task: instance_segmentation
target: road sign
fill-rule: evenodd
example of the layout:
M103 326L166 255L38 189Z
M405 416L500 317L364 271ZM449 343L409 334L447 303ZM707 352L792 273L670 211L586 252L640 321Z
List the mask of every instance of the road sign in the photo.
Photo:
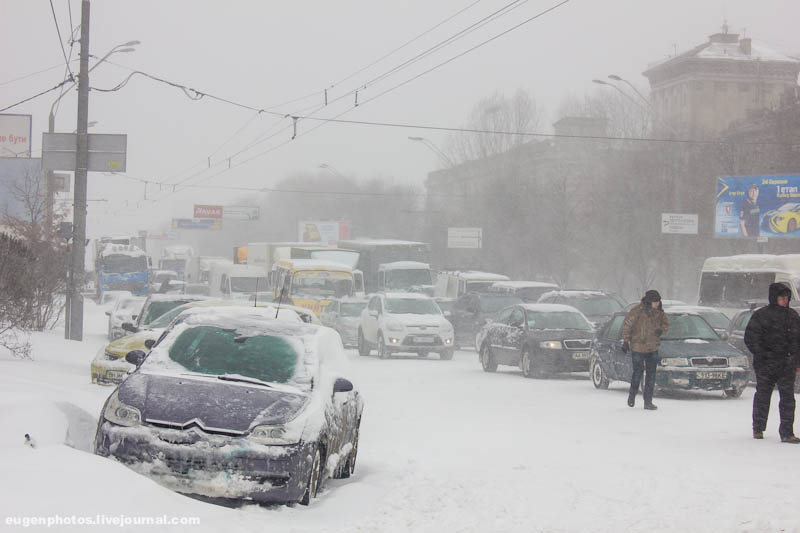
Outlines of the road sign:
M465 248L478 249L482 247L482 228L448 228L448 248Z
M222 229L222 219L172 219L172 229L175 230L179 229L186 230L218 230Z
M218 219L223 217L223 206L219 205L202 205L194 204L194 217L197 218Z
M260 208L252 206L224 206L222 217L225 219L242 220L246 220L250 221L259 219L260 215Z
M661 232L667 234L698 234L698 214L683 214L661 213Z
M88 134L88 171L105 172L126 172L127 143L127 134ZM76 170L77 133L43 133L42 148L42 165L44 170Z

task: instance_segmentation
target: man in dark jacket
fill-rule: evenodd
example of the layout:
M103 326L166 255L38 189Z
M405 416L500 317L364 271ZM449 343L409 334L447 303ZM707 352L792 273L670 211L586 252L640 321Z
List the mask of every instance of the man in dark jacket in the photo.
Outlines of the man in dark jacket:
M644 398L644 408L648 410L658 409L652 402L655 383L658 352L662 336L669 328L669 321L662 307L660 294L655 290L648 290L642 299L641 304L635 307L629 312L624 321L622 330L623 340L623 352L631 351L633 371L630 384L628 404L632 408L635 404L635 399L643 374L645 375Z
M800 439L794 435L793 429L795 406L794 385L797 363L795 359L800 353L800 316L795 310L790 308L791 289L783 283L772 283L769 288L769 304L754 312L745 331L744 342L753 354L753 365L756 377L756 389L753 402L753 438L762 439L766 426L772 392L777 385L780 397L779 409L780 417L779 433L782 442L793 443L800 443Z

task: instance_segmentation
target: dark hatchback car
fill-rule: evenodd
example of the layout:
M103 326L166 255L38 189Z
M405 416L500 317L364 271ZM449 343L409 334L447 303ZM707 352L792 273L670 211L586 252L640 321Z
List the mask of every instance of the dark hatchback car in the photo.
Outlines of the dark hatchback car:
M484 371L494 372L499 365L518 366L525 377L543 378L557 372L584 372L588 370L588 360L594 332L591 324L578 310L568 306L552 304L520 304L503 309L493 322L486 324L480 335L479 358Z
M250 500L260 502L310 502L329 473L338 478L349 477L355 466L363 402L352 383L339 374L340 365L346 358L338 335L327 327L276 320L273 312L264 309L206 307L184 312L167 329L149 354L137 351L128 354L127 359L138 367L105 402L95 438L95 453L110 456L175 491L208 500Z
M452 324L454 329L454 344L456 348L475 346L475 339L478 332L488 321L494 319L495 314L502 309L513 304L519 304L523 302L521 298L512 294L494 293L483 293L473 292L462 296L455 301L449 320Z
M623 311L625 302L613 294L598 290L584 290L564 289L546 293L541 296L537 303L561 304L571 306L577 309L597 328L601 326L611 318L615 313Z
M696 313L673 311L669 307L666 311L670 324L669 329L662 339L656 376L656 386L663 389L706 390L723 390L728 397L739 397L747 384L750 366L747 356L720 338L708 322ZM592 350L590 362L590 376L595 388L607 389L611 380L629 382L632 374L632 359L630 353L622 353L622 327L626 314L617 314L603 327L598 331Z

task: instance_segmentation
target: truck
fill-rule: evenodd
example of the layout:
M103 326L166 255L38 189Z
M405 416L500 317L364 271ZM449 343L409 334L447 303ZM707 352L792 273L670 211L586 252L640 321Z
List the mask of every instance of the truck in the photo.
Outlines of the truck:
M193 248L188 245L171 245L162 248L162 257L159 261L159 270L175 271L178 275L178 279L182 280L186 277L187 266L194 254Z
M98 302L102 298L102 294L107 291L129 291L135 295L146 295L149 291L149 273L147 257L144 251L130 244L115 244L107 241L105 244L96 244L95 270L97 275L97 282L96 289Z
M212 262L210 266L209 296L227 299L248 299L251 295L268 290L266 272L264 268L259 266L216 262Z
M364 238L360 239L339 241L337 246L341 249L358 251L359 255L356 268L363 272L366 293L370 293L385 290L387 286L386 279L396 279L399 286L390 290L395 291L413 291L420 285L432 285L432 279L429 266L430 262L431 247L429 243L388 239L376 239ZM418 263L412 268L406 268L408 262ZM400 282L406 276L410 276L407 281ZM397 268L391 268L391 264L395 264ZM395 272L398 270L405 270L405 272ZM422 281L427 283L418 283Z

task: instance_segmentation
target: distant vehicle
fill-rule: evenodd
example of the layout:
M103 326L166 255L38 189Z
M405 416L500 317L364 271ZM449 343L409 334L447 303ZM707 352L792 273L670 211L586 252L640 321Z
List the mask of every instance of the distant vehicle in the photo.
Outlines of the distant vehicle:
M273 289L273 299L308 308L320 315L333 299L355 295L355 280L353 270L344 264L333 262L310 259L296 259L278 262L276 272L276 284Z
M685 302L680 300L666 299L662 299L661 301L663 309L664 308L678 306L685 306L690 305ZM641 301L634 301L627 304L624 308L625 311L630 311L635 307L641 304Z
M719 310L715 308L700 306L678 305L668 306L669 311L675 313L694 313L700 315L715 331L724 340L728 340L728 335L727 330L731 320L723 313Z
M190 261L187 267L188 268L186 277L187 281L209 285L211 276L211 266L216 263L225 264L234 264L230 259L216 256L197 256Z
M179 279L178 273L174 271L170 270L156 270L151 273L150 278L150 288L151 292L159 292L164 283L170 281Z
M594 332L592 326L579 310L569 306L553 304L518 304L503 309L494 321L486 324L482 330L479 351L479 359L484 371L493 373L499 365L518 366L525 378L544 378L558 372L584 372L588 370L588 360Z
M112 341L118 338L125 336L126 332L122 328L123 322L133 322L137 317L146 299L145 297L131 296L128 292L128 296L120 297L115 303L113 307L105 312L108 317L108 339Z
M552 290L558 290L559 286L553 283L533 281L500 281L492 284L489 288L489 291L512 294L520 298L527 303L536 303L541 295Z
M211 264L211 276L209 284L209 296L230 299L242 299L247 300L251 294L268 289L268 281L267 274L263 267L238 264L215 263Z
M185 279L187 268L194 255L194 251L192 247L188 245L170 245L162 248L162 257L159 261L159 269L173 271L177 273L177 279Z
M102 293L99 302L98 300L98 305L109 308L113 308L116 304L121 298L131 297L132 295L130 291L118 290L114 290L110 291L106 291Z
M429 264L427 263L412 261L396 261L398 262L386 263L379 265L378 270L378 291L405 292L418 292L432 296L434 290L433 275Z
M431 352L438 353L441 360L451 360L454 354L453 341L453 327L443 314L432 298L417 293L378 293L371 297L367 307L361 313L357 340L359 355L368 356L372 348L376 348L381 359L385 359L398 352L415 353L420 357L425 357Z
M358 329L360 321L361 312L365 309L368 303L366 299L358 298L342 298L332 300L330 304L324 309L320 316L320 319L323 325L333 328L339 333L345 347L357 347Z
M499 293L470 293L462 296L454 301L452 314L449 320L451 321L455 330L454 344L457 348L474 346L474 342L478 331L502 309L511 305L523 303L521 298L513 294Z
M664 334L658 353L659 361L656 376L656 386L663 389L702 390L721 390L729 397L740 397L747 384L750 364L747 356L720 338L711 326L697 313L677 311L669 307L666 311L670 324L669 330ZM590 376L595 388L606 389L612 380L629 382L632 374L631 354L622 352L622 327L626 314L618 313L598 331L590 359Z
M740 255L708 258L703 264L698 292L698 305L718 308L731 318L738 310L749 307L750 302L763 300L767 297L769 284L776 282L785 282L792 290L792 305L800 305L800 295L797 290L800 285L800 254L773 255L761 254Z
M786 203L776 209L770 210L765 213L762 219L761 228L774 233L782 233L786 234L793 233L800 228L800 203Z
M95 270L98 278L97 289L97 297L100 301L103 293L109 291L128 291L134 295L146 295L149 291L149 272L146 254L141 250L131 245L111 244L105 244L95 261Z
M474 271L444 271L439 273L434 291L434 296L438 297L457 298L471 292L490 292L490 289L493 284L500 281L510 281L509 277L504 275L498 274Z
M109 397L102 409L93 447L97 455L116 458L119 462L177 492L215 500L234 499L261 502L310 503L328 477L347 478L355 471L363 400L354 385L342 374L346 358L337 335L327 327L273 320L269 310L246 308L210 308L192 311L174 322L148 356L139 350L129 353L125 359L138 367Z
M616 313L622 311L625 304L621 299L610 293L598 290L572 290L563 289L542 294L538 303L552 303L573 306L583 313L596 328L600 326L612 317Z
M204 283L185 283L183 290L183 294L194 295L200 295L209 296L209 286Z
M202 296L197 296L177 294L151 294L145 301L141 311L138 315L135 322L125 322L121 325L122 329L130 333L136 333L141 330L147 328L149 324L163 314L179 306L189 302L203 300L209 298Z
M426 264L430 263L431 248L430 243L389 239L376 239L364 238L352 240L342 240L337 243L339 248L357 251L359 255L357 264L353 267L363 272L365 290L367 294L384 290L392 290L387 283L384 273L384 283L381 287L379 275L381 265L400 262L413 262ZM426 281L427 277L420 280L418 271L413 280L415 285L420 281ZM402 276L402 273L397 273L397 276ZM423 285L433 283L429 281ZM397 284L401 283L400 277ZM420 269L416 266L415 271Z

